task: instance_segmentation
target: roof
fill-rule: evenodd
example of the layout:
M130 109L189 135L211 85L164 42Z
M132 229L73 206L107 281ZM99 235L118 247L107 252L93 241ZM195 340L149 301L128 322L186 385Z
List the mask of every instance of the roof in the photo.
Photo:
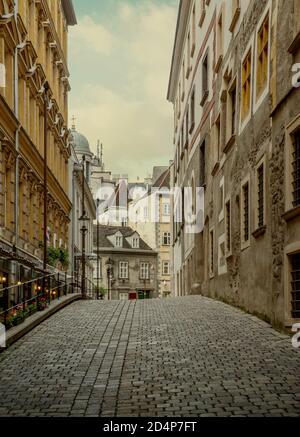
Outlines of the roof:
M164 188L170 188L170 166L165 172L160 175L158 179L154 182L153 187Z
M153 167L153 173L152 180L153 184L167 169L168 171L168 166L157 166Z
M182 49L183 51L184 38L187 30L188 20L191 8L193 4L192 0L180 0L177 22L176 28L175 39L172 58L171 68L168 87L167 100L174 103L177 83L179 77L181 66L181 61L183 56Z
M75 12L72 0L61 0L62 5L65 17L66 17L67 24L70 26L73 26L77 24L77 21Z
M138 249L132 248L128 242L127 242L126 238L130 237L133 235L138 233L130 227L108 226L103 225L99 225L99 244L100 248L115 248L111 241L107 237L114 235L119 232L125 237L123 243L123 247L118 249L127 249L133 252L137 252L141 250L149 251L155 253L151 248L151 247L147 245L145 241L139 236L140 240L140 245ZM94 225L94 243L96 246L97 238L97 225Z
M78 132L74 129L72 129L71 132L71 134L73 138L74 145L74 149L75 151L80 153L92 155L92 152L91 152L89 143L86 137L82 134Z

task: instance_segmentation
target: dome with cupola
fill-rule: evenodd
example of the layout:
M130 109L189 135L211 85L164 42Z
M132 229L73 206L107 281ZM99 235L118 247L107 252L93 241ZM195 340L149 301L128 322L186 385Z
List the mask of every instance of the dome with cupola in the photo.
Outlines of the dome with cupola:
M77 131L74 122L73 123L71 130L72 141L73 143L74 149L77 154L84 155L88 155L92 156L93 154L90 149L90 146L88 141L86 137L82 134Z

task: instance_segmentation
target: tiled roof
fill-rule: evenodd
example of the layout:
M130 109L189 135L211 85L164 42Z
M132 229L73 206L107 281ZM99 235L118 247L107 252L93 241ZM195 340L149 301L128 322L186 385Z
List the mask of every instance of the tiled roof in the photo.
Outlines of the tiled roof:
M132 248L128 242L127 242L126 238L130 237L136 233L139 234L130 227L107 226L103 225L99 225L99 244L100 248L114 248L114 246L111 242L107 237L114 235L119 232L124 236L122 249L126 249L134 251L141 250L147 250L152 251L151 247L147 245L145 241L139 236L140 240L140 244L138 249ZM97 240L97 225L94 225L94 243L96 246Z

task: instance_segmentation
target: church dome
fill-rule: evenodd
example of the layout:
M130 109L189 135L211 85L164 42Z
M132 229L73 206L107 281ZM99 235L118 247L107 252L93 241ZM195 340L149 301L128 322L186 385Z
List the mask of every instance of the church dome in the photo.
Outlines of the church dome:
M74 129L72 129L71 132L72 138L73 136L73 141L75 152L83 155L84 154L92 155L92 152L91 152L89 143L86 137L82 134L78 132Z

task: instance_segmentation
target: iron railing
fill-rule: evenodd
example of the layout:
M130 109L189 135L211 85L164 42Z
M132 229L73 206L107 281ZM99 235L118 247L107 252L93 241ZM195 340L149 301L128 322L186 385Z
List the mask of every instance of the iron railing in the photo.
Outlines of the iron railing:
M70 279L66 273L55 273L42 276L32 280L7 287L3 287L0 291L0 322L4 324L7 330L23 322L28 317L38 311L41 311L47 308L53 300L59 300L61 297L74 292L73 282ZM45 283L45 289L42 288Z

